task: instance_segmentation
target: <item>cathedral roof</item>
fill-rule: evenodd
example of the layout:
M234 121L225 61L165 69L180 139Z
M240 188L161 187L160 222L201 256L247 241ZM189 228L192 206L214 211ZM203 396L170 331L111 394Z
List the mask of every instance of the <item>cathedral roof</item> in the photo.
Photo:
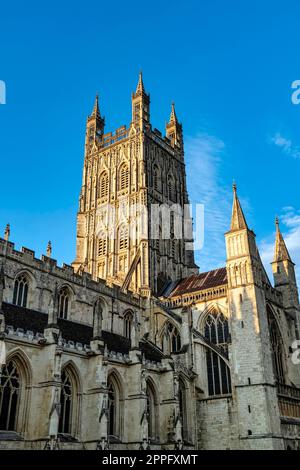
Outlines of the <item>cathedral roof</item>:
M219 286L227 284L227 273L226 268L220 268L218 269L190 276L179 281L168 287L167 297L173 297L192 292L208 289ZM162 295L166 295L166 292Z

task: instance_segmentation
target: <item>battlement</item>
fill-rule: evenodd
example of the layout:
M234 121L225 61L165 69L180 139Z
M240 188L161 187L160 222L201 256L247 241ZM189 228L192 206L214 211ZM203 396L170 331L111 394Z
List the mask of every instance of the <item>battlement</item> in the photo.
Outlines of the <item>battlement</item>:
M19 263L20 263L30 271L31 269L46 272L59 278L67 282L73 283L107 296L130 303L136 307L140 307L140 299L135 293L135 295L129 292L125 294L122 292L120 286L115 285L109 286L107 285L105 280L98 278L96 280L92 279L91 274L86 272L76 273L75 272L73 267L65 263L61 266L58 266L57 261L42 254L41 259L36 258L35 251L22 246L21 251L16 250L14 243L0 238L0 262L2 257Z
M120 127L114 132L115 133L111 132L104 134L102 140L102 144L104 148L112 145L119 142L120 141L125 139L128 138L129 134L129 129L126 128L126 125L124 125Z

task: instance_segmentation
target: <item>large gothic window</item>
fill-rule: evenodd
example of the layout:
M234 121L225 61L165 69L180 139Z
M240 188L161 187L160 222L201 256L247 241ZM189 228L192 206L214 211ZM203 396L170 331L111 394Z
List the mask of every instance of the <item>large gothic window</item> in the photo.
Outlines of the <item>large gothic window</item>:
M106 171L101 174L99 184L99 197L102 198L106 198L108 195L109 182L109 178L107 173Z
M131 339L131 335L133 320L133 316L132 312L127 312L124 316L124 336L129 339Z
M73 387L72 380L68 370L64 370L61 377L62 381L61 390L60 402L61 408L59 424L59 429L58 429L60 433L71 434L72 417L73 401L73 396L74 392Z
M227 394L231 393L231 384L230 371L227 365L220 355L211 349L208 349L206 353L207 365L208 389L208 393L210 396ZM224 354L227 359L228 356L228 350L229 334L228 321L221 312L218 314L212 313L208 315L205 326L205 337L211 344L216 346Z
M283 358L283 345L281 336L277 322L270 308L268 308L267 311L270 338L272 354L273 370L274 370L275 378L277 383L285 383L284 373Z
M181 341L180 334L178 330L175 325L170 322L167 322L165 326L163 340L163 350L166 352L170 353L179 352L181 348Z
M121 410L120 409L120 389L116 379L112 373L108 379L108 432L109 436L120 437L121 432L120 427Z
M14 304L22 307L26 307L27 306L28 294L29 284L27 276L24 274L20 274L16 279L14 284L13 303Z
M12 360L0 370L0 430L12 431L16 431L16 423L20 397L21 385L21 381L19 372L16 363Z
M125 163L124 163L120 166L119 171L119 185L118 189L121 190L127 189L129 185L129 172L128 165Z
M65 287L60 290L59 295L58 318L67 319L68 315L70 299L70 296L69 291L67 287Z
M151 383L148 380L146 389L147 407L148 429L148 435L149 439L155 439L157 434L157 418L156 414L157 410L156 401L156 397L154 389Z

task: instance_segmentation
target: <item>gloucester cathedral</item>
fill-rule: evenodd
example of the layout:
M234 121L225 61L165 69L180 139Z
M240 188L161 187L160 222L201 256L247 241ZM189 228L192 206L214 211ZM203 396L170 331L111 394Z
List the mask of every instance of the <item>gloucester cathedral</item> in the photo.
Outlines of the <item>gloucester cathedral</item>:
M271 283L261 261L254 232L249 228L234 185L232 215L224 240L224 267L202 273L194 263L191 216L180 216L189 203L186 180L182 128L173 106L164 134L150 125L150 100L140 75L136 91L132 95L132 117L130 125L121 127L113 133L106 133L97 98L91 114L87 119L82 183L77 220L77 248L74 264L58 266L52 255L50 242L44 255L39 260L33 251L24 247L19 252L11 240L9 224L0 240L0 449L64 449L68 450L141 449L300 449L300 360L296 349L300 330L300 312L295 270L277 220L272 268L274 279Z

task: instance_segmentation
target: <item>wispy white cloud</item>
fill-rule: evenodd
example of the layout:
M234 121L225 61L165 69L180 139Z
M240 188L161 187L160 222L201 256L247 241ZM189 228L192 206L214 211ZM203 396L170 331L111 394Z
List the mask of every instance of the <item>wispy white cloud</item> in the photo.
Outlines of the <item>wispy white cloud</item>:
M214 136L205 133L201 133L194 137L188 137L185 144L187 167L187 178L188 188L192 205L199 204L203 204L205 212L205 225L204 244L203 248L200 252L196 252L196 261L200 266L201 271L205 271L225 265L226 260L224 234L229 229L231 210L231 199L232 201L231 189L226 187L220 176L221 170L222 158L225 152L225 145L223 141Z
M300 211L292 207L284 207L280 218L281 222L281 229L288 249L291 257L296 266L296 274L299 287L300 285ZM274 250L275 230L272 235L263 240L260 246L261 254L262 259L271 279L272 279L272 274L270 264L272 262L274 254Z
M294 144L291 140L285 137L280 133L277 133L269 140L278 147L281 148L284 153L285 154L296 159L300 159L300 148Z

